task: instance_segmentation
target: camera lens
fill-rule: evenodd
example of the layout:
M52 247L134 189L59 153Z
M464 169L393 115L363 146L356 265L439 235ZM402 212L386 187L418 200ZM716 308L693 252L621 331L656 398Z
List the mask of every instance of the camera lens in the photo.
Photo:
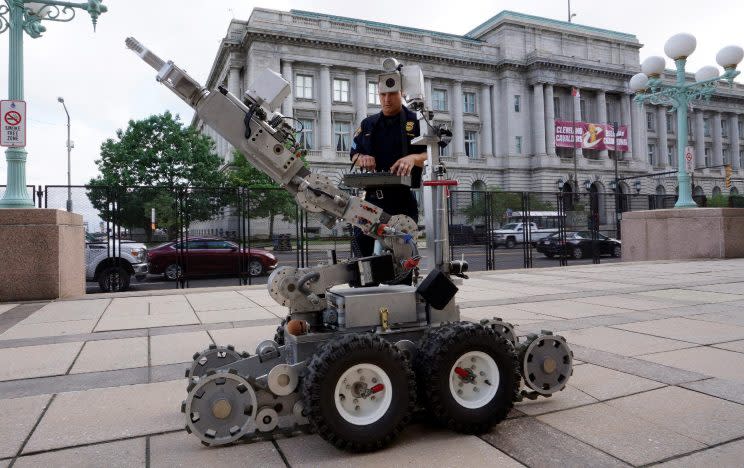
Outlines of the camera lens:
M393 88L395 85L396 84L395 79L391 78L388 78L385 83L388 88Z

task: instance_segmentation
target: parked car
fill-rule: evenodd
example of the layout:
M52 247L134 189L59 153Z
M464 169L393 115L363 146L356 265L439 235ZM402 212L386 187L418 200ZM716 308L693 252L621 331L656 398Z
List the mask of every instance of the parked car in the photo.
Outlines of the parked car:
M174 280L180 278L185 268L189 275L205 276L210 275L228 275L239 274L242 266L242 273L252 276L260 276L274 269L277 264L277 259L273 254L265 250L252 248L239 248L238 244L220 238L200 237L198 238L189 238L186 244L182 246L179 241L172 241L149 250L147 259L150 273L155 274L163 274L167 279Z
M567 231L565 237L565 242L558 233L553 234L537 242L536 246L536 250L549 258L563 254L574 259L578 259L592 255L592 232L588 231ZM600 255L610 255L614 257L621 257L621 241L611 238L597 232L597 238L598 250Z
M450 245L461 245L470 244L474 243L475 235L475 231L473 227L469 225L461 224L449 224L449 241Z
M100 241L101 237L86 237L85 257L86 261L86 280L91 281L97 281L102 292L108 292L123 291L129 288L132 276L138 281L145 278L148 272L147 257L147 250L144 244L131 241L107 240Z
M525 238L525 231L529 230L530 237L532 244L558 231L557 229L542 229L538 228L537 224L533 222L527 223L519 222L507 223L499 229L492 231L492 247L496 248L502 244L507 248L511 249L517 244L523 243Z

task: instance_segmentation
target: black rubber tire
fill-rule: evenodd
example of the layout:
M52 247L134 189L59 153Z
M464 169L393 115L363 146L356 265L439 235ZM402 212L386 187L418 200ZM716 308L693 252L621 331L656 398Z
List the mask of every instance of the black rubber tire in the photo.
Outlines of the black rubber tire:
M482 434L506 418L518 396L521 379L517 356L511 343L489 327L467 322L460 322L445 325L426 333L421 339L415 365L420 393L429 414L441 425L455 431L470 434ZM499 370L499 388L491 401L481 408L469 409L459 404L453 397L449 388L449 373L456 360L466 352L481 351L493 358Z
M582 249L579 247L574 247L571 252L571 255L573 259L581 259L584 257L584 253Z
M182 278L183 274L183 270L178 263L172 263L165 268L163 272L163 276L166 280L171 281L177 281ZM176 276L174 277L169 276L168 272L171 268L175 269L177 272Z
M285 343L285 339L284 337L285 331L284 327L289 320L291 320L291 316L287 316L286 318L282 320L281 324L278 326L273 340L280 346L283 346Z
M364 452L377 450L389 445L409 422L416 405L416 379L410 363L398 348L374 334L348 334L327 342L318 349L310 361L303 382L302 393L306 414L312 426L321 437L338 448L354 452ZM353 424L343 418L336 407L334 391L338 380L346 370L355 365L364 363L373 364L386 371L391 381L393 396L387 412L374 423L362 426Z
M505 248L509 249L513 249L515 247L516 243L515 239L513 238L508 238L506 241Z
M614 246L612 252L611 256L617 258L621 257L621 247L619 246Z
M105 268L99 273L98 278L99 288L104 292L112 292L125 291L129 288L131 277L125 268L120 266L111 266Z

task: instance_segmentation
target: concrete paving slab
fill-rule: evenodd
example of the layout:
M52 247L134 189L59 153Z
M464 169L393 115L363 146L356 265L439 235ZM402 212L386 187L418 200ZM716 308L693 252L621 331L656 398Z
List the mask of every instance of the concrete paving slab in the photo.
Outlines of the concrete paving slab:
M524 466L477 437L453 433L449 431L439 430L419 425L413 425L406 428L392 445L383 451L363 454L352 454L337 449L316 435L300 436L276 441L292 467L347 467L352 465L356 467L373 467L403 465L415 467L447 466L483 466L520 467Z
M730 467L741 466L744 455L744 440L739 440L708 449L686 456L669 461L655 466L659 468L686 468L709 467Z
M580 291L609 291L626 289L635 287L643 283L640 278L633 278L632 284L626 277L626 281L622 282L596 281L587 280L577 284L575 288Z
M663 319L612 326L615 328L683 341L701 344L711 344L740 339L744 339L744 327L727 324L720 324L681 317Z
M276 318L276 316L263 308L239 308L237 309L227 309L203 311L197 311L196 314L202 323L216 323L240 321L247 320L270 319Z
M649 336L638 333L606 327L595 327L583 329L562 331L561 334L565 337L569 344L576 344L625 356L634 356L656 352L673 350L691 347L696 345L673 340Z
M65 374L72 364L83 344L82 342L65 343L0 349L0 361L4 364L0 369L0 381L22 379Z
M744 356L740 353L708 347L693 348L646 355L639 356L639 358L668 366L700 373L705 375L744 382Z
M104 331L134 329L172 326L196 324L200 323L198 318L195 313L191 311L177 313L122 317L108 318L105 314L98 324L95 329L96 332Z
M274 316L278 318L283 319L287 316L289 312L288 308L275 303L274 305L264 306L263 308Z
M743 299L741 295L728 294L722 293L699 291L675 288L658 290L635 293L633 295L644 297L668 300L690 305L735 301Z
M236 328L230 329L213 330L209 332L217 345L225 346L231 344L235 346L236 351L241 352L246 351L253 355L258 344L263 341L273 339L277 327L272 324L267 326L263 326Z
M51 395L40 395L28 397L0 400L0 413L2 417L3 424L0 425L0 458L12 457L16 455L20 449L24 441L33 428L42 412L47 405L51 398Z
M75 335L87 333L91 332L97 320L75 320L69 321L46 323L19 323L0 335L0 340L21 339L56 336Z
M744 304L735 308L713 312L691 315L689 317L696 320L702 320L706 321L739 326L744 326L744 308Z
M83 468L95 468L104 467L111 468L146 467L146 442L144 437L128 440L97 444L26 456L18 458L14 466L20 468L78 467Z
M150 468L167 467L199 467L242 468L247 466L284 468L285 465L279 453L270 441L213 448L204 447L197 438L182 431L151 437L150 442Z
M553 468L559 466L583 466L596 468L615 467L625 467L629 465L532 417L523 417L503 421L486 434L479 436L484 440L509 456L532 468Z
M704 380L681 384L682 387L697 391L709 395L744 405L744 392L742 392L742 382L716 378L712 378Z
M269 307L279 305L276 301L271 298L265 285L259 288L246 291L248 290L238 290L237 292L242 296L250 300L255 306L264 307Z
M611 455L633 465L641 465L663 460L670 457L707 447L702 443L661 426L649 422L605 403L591 405L539 416L538 419Z
M58 394L25 447L24 453L28 453L110 440L181 429L183 425L182 415L178 410L180 403L186 395L183 380L176 380L167 382L98 389Z
M146 383L151 372L147 367L90 373L61 375L23 380L16 380L0 382L0 398L14 398L28 396L86 390L94 388L110 387ZM152 368L152 375L164 366ZM184 375L182 370L178 378ZM173 380L177 377L172 378L163 380Z
M712 346L714 347L731 351L735 351L737 352L744 353L744 340L738 340L740 341L735 341L723 343L719 343Z
M536 400L530 400L526 399L521 402L515 404L515 408L521 412L528 415L533 416L580 406L597 403L597 399L569 384L561 391L548 398L539 398Z
M744 436L744 406L689 390L677 387L666 387L661 389L654 390L609 401L608 404L624 412L632 414L639 418L709 445L720 443Z
M111 301L110 299L95 299L93 300L83 300L52 302L46 305L34 313L22 322L24 324L68 321L87 320L97 320L104 311Z
M129 368L146 367L148 363L148 346L146 337L95 341L87 341L70 372L74 374L80 373L104 371Z
M207 348L209 344L213 343L211 338L205 330L200 332L182 333L154 336L150 336L150 361L152 366L177 363L191 362L194 353Z
M461 309L461 315L469 318L474 321L478 321L482 319L491 319L495 317L501 318L505 321L515 323L525 320L532 321L537 321L554 320L556 317L526 311L509 305L498 305L496 306L488 306L464 308Z
M678 306L678 303L670 303L663 301L659 301L634 297L627 294L619 294L615 295L611 295L576 298L575 301L584 303L641 311L655 310Z
M1 314L10 310L17 306L19 304L7 303L5 304L0 304L0 314Z
M663 387L664 384L630 374L602 367L592 364L585 364L574 369L574 373L570 380L570 385L598 400L603 401L612 398L628 395L653 389Z
M744 282L733 282L731 283L726 283L692 287L689 289L693 289L701 291L714 292L718 292L722 293L744 295Z
M584 303L572 300L552 300L548 301L514 304L514 307L531 312L565 319L589 317L594 316L619 314L626 313L627 309Z
M252 303L249 299L235 291L222 291L215 292L192 294L187 294L186 297L195 311L217 310L228 309L238 309L257 308L256 304ZM277 303L272 301L274 305Z

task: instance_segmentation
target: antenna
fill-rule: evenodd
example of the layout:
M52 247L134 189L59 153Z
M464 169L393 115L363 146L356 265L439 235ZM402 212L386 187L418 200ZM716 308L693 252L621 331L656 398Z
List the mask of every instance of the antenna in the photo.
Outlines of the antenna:
M568 22L572 22L572 18L576 16L576 14L571 12L571 1L569 0L567 1L568 5Z

